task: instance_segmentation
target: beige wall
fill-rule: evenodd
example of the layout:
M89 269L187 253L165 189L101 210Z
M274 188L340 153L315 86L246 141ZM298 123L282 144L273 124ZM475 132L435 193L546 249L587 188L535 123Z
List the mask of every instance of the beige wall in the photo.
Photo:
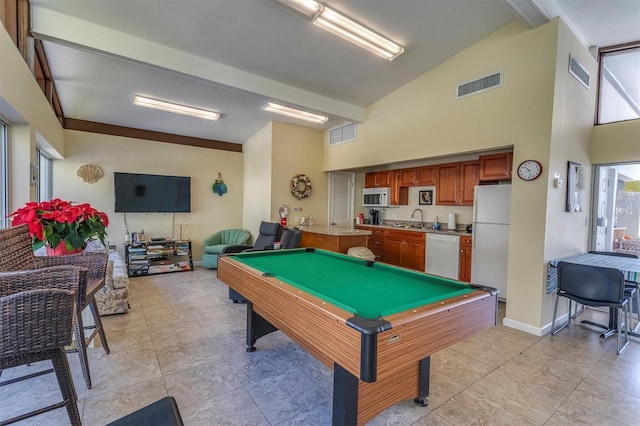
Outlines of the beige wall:
M261 221L280 221L279 208L285 204L289 209L289 225L296 225L293 220L295 215L307 215L311 213L318 224L326 223L328 200L328 179L322 169L323 141L323 132L305 127L276 122L271 122L243 144L245 172L244 205L244 227L250 230L255 238ZM304 174L310 178L312 185L312 194L305 199L297 200L290 192L291 179L298 174ZM301 212L294 212L292 208L301 208Z
M603 164L617 162L621 162L640 161L640 120L634 120L617 123L614 123L593 127L591 135L590 157L593 164Z
M562 21L558 28L558 38L555 71L553 117L549 158L546 203L546 219L544 237L544 250L536 253L535 263L541 265L540 272L544 283L546 276L546 268L545 261L588 250L588 244L591 183L591 162L588 154L596 95L595 77L591 82L589 91L568 73L569 58L571 54L587 69L591 76L597 76L597 63L587 50ZM581 195L583 211L575 213L566 213L567 175L567 161L579 162L584 168L584 178L588 188ZM533 305L541 301L541 305L536 308L541 311L541 326L545 332L549 330L553 312L554 296L546 294L546 285L542 289L524 288L518 295ZM553 174L558 172L565 184L559 189L553 188ZM517 268L515 273L513 279L517 280ZM528 324L535 319L530 317Z
M516 21L369 107L366 122L358 125L358 141L325 149L325 169L355 168L420 159L434 159L513 146L515 166L526 159L536 159L543 164L543 176L532 183L513 179L509 252L507 324L536 334L544 333L551 317L546 289L545 260L574 251L586 250L587 244L586 213L564 214L566 190L552 190L553 173L558 171L566 182L567 160L580 162L590 170L588 150L596 90L587 91L567 73L569 53L575 55L595 77L597 69L593 59L564 23L557 19L531 31ZM499 70L504 72L503 87L460 100L454 98L455 85ZM415 205L386 211L402 220ZM427 209L428 221L441 212L435 206ZM589 192L588 188L582 196L588 213ZM462 223L470 212L463 210L458 221Z
M545 135L540 129L551 123L549 109L552 105L553 87L553 65L555 56L555 24L549 24L530 31L519 22L515 21L504 28L367 108L366 121L358 125L356 141L325 148L324 170L347 169L421 159L435 158L512 146L516 144L536 145L536 138L549 139L548 128ZM500 70L504 71L504 83L502 87L459 100L455 99L455 88L458 84L478 78Z
M529 31L517 20L368 108L367 121L358 125L358 141L325 149L325 169L351 168L423 158L435 158L513 146L515 166L526 159L536 159L542 163L544 171L542 177L531 183L513 179L509 251L508 318L512 325L538 333L543 323L540 301L545 279L543 275L546 204L549 159L559 21L555 20L548 24ZM455 99L455 85L503 70L504 80L502 87L459 100ZM529 292L535 293L537 304L527 299Z
M272 188L271 201L271 216L274 221L279 219L278 210L284 203L289 209L288 225L293 226L297 225L296 216L313 216L315 224L327 224L328 207L328 174L323 172L322 163L324 136L323 132L306 127L282 123L273 122L273 131L272 173L271 184ZM291 181L294 175L303 174L310 178L313 190L309 196L299 200L291 194ZM294 212L293 208L301 208L301 211Z
M272 199L271 195L272 189L271 181L272 169L272 124L271 122L243 144L244 179L243 196L243 202L244 208L242 214L244 228L249 229L253 237L257 236L259 227L261 221L274 221L277 217L272 217Z
M126 218L129 232L139 232L144 229L146 238L172 236L179 239L181 224L183 238L192 240L194 261L202 260L203 239L220 229L242 227L243 167L242 153L238 153L76 131L65 131L66 155L64 160L54 162L54 196L64 199L90 203L96 208L107 213L111 222L107 230L110 242L122 250L125 232L124 213L114 213L113 171L136 173L182 176L191 176L191 213L175 213L175 226L172 213L127 213ZM93 184L84 183L76 174L78 168L85 164L97 164L103 169L105 177ZM228 187L228 192L221 197L211 190L219 171Z
M11 125L9 137L10 141L9 151L10 165L10 188L9 211L14 211L35 196L34 188L29 184L30 164L34 163L36 140L44 149L64 152L63 132L61 126L30 71L4 27L0 24L0 50L1 54L0 87L0 117Z

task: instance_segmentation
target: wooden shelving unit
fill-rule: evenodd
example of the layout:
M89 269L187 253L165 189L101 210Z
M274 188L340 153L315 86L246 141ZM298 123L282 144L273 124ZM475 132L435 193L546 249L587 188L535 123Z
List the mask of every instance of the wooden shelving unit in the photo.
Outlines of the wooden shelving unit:
M129 277L175 272L192 271L193 267L191 241L186 240L182 241L171 241L163 240L161 241L153 241L141 243L125 245L125 257Z

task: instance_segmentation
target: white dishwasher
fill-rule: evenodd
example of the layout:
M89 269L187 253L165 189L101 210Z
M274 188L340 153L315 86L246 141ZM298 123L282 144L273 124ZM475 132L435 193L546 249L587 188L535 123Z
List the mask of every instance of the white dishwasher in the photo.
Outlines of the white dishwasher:
M425 272L431 274L458 280L459 270L459 245L460 237L456 235L452 235L433 233L427 233L426 240L426 268Z

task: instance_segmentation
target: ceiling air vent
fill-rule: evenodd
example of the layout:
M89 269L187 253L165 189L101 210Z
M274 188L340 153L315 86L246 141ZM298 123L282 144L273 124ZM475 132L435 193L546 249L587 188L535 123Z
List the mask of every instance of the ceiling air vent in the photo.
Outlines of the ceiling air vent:
M502 86L503 75L502 71L468 82L461 84L457 86L457 97L458 99L474 94Z
M352 122L329 130L330 132L329 145L335 145L343 143L352 141L356 139L356 124Z
M590 75L588 71L571 55L570 56L569 69L569 73L580 82L588 91L590 87Z

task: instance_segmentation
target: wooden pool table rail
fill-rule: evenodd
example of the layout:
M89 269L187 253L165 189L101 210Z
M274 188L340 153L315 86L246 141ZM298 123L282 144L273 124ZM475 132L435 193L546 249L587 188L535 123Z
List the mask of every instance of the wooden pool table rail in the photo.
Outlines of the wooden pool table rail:
M218 278L248 299L248 320L255 313L275 329L279 329L334 371L334 422L349 424L355 414L358 424L363 424L388 407L400 401L413 397L423 398L428 395L428 365L430 355L464 339L483 329L496 325L497 305L497 294L480 290L392 315L384 318L392 327L374 334L375 342L369 352L363 352L363 334L348 324L353 320L353 314L271 276L266 276L231 257L224 257L219 260ZM343 389L345 385L335 386L341 368L353 377L351 388ZM250 347L259 336L254 333L246 339ZM341 402L350 412L336 413ZM354 415L349 398L357 398ZM363 369L375 369L373 380ZM362 362L365 357L374 363L366 365ZM269 332L269 326L261 324L263 331ZM335 393L344 392L348 397L340 396Z

